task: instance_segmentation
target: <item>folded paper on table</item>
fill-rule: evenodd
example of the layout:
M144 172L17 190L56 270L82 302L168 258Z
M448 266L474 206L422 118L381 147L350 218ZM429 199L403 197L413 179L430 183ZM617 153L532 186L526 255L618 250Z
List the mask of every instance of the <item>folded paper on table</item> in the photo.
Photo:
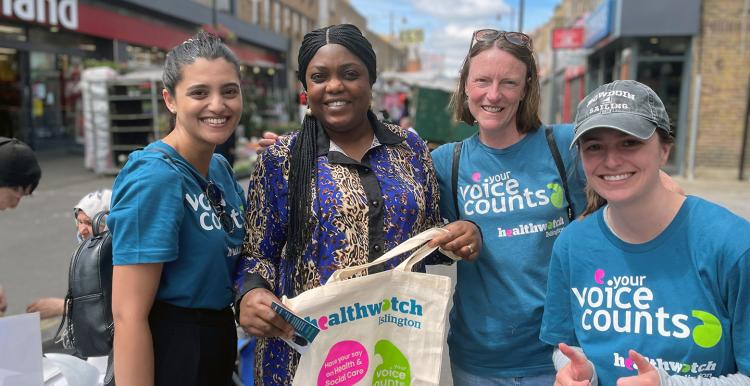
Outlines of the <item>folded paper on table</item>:
M42 349L41 332L39 313L31 313L4 317L0 318L0 386L39 386L43 385Z

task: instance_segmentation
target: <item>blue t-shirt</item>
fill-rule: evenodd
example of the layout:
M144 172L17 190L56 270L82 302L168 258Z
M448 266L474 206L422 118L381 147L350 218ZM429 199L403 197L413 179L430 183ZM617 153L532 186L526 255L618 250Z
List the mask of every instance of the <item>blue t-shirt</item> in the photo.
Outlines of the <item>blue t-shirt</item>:
M582 220L577 220L563 231L555 244L550 269L546 304L540 339L550 344L564 343L580 346L594 365L602 386L615 385L618 378L637 375L627 351L632 348L647 357L653 366L665 370L668 374L695 377L709 377L737 373L750 374L750 310L747 299L750 289L750 223L719 206L696 197L689 196L667 228L653 240L642 244L630 244L622 241L609 230L603 218L601 209Z
M549 259L554 240L567 223L567 204L562 187L562 182L546 140L544 127L528 134L519 142L505 149L495 149L482 144L476 134L464 141L459 166L457 194L461 218L473 221L481 227L484 244L478 259L472 262L458 262L454 305L450 315L450 330L448 338L451 361L464 370L476 375L498 377L530 376L555 371L551 359L552 347L538 340L543 308ZM572 125L555 125L555 139L568 173L568 183L575 210L582 211L585 200L583 189L585 178L573 158L574 152L568 150L573 136ZM451 221L456 220L451 185L451 168L454 144L440 146L432 154L441 191L441 213Z
M224 309L233 302L233 278L245 233L244 222L245 197L242 189L236 182L225 160L220 155L214 155L210 163L208 179L216 184L222 192L226 205L225 211L235 224L235 229L230 235L222 229L221 223L204 194L205 178L170 146L160 140L142 150L133 152L116 179L113 188L111 211L107 223L113 235L113 264L120 265L151 263L164 263L156 299L178 306L191 308ZM161 148L171 156L171 160L164 154L150 148Z

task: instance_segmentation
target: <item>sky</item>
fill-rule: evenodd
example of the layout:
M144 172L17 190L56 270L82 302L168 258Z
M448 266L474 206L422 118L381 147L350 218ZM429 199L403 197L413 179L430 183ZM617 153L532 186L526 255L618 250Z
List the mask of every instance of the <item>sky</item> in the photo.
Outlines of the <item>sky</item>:
M422 57L434 55L444 56L443 72L449 75L456 75L468 48L472 32L481 28L493 28L503 30L518 30L518 14L519 0L349 0L356 10L367 18L369 29L387 37L392 31L396 35L403 29L420 28L424 30L425 40L420 49ZM524 10L523 31L528 32L541 25L551 17L559 0L524 0Z

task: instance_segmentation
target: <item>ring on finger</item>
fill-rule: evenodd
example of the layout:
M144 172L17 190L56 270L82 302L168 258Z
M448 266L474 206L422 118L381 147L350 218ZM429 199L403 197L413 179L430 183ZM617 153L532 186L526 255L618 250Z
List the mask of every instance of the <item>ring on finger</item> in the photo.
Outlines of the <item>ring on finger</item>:
M472 254L474 253L473 245L472 244L468 244L467 247L469 250L471 255Z

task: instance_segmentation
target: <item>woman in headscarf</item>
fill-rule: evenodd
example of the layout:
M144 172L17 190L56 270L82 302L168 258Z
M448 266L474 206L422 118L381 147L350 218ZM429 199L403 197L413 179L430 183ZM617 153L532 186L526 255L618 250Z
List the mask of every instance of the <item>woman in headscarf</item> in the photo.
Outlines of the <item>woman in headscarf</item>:
M110 206L112 191L108 189L103 189L89 193L80 200L74 208L74 216L76 224L76 235L79 243L91 237L93 233L92 223L94 216L100 212L109 210Z
M240 322L246 331L257 337L255 383L266 385L290 385L300 356L278 337L289 336L292 330L270 307L283 296L292 297L304 291L324 284L336 269L360 264L373 260L402 242L426 229L442 224L438 205L439 191L428 149L417 135L397 126L379 121L370 109L372 86L376 79L376 57L370 43L354 25L342 24L315 30L305 35L300 49L298 78L306 91L309 110L299 132L283 137L261 155L248 188L247 236L244 245L238 283ZM432 242L467 259L474 258L481 247L481 236L477 227L469 221L459 221L446 226L449 232ZM389 261L382 269L394 268L400 261ZM441 256L435 256L430 262L441 262Z
M103 211L108 211L110 207L111 194L111 190L107 189L101 189L87 194L74 206L73 211L76 229L76 236L78 244L90 238L93 234L93 225L92 221L96 214ZM64 309L64 299L57 297L46 297L37 299L27 305L26 312L39 312L42 319L63 315Z

